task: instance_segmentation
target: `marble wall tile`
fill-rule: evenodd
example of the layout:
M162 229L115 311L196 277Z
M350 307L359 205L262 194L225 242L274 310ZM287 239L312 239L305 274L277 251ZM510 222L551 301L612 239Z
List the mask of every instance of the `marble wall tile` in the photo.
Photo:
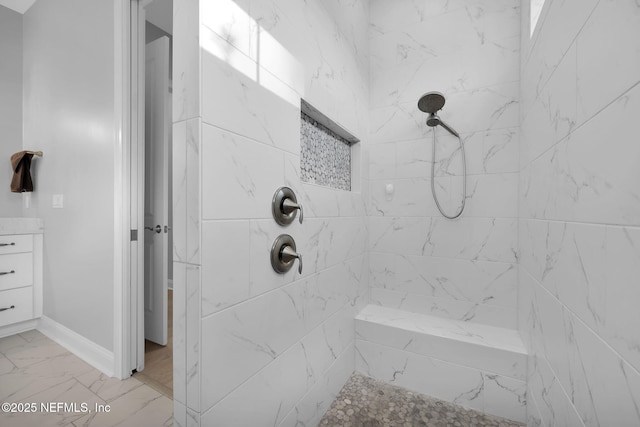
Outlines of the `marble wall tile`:
M312 426L317 425L322 417L336 397L344 384L355 370L355 365L353 356L354 348L354 344L350 343L348 347L336 360L317 383L302 397L296 406L287 415L279 427Z
M173 346L174 350L173 355L173 386L174 402L185 405L187 397L186 388L186 373L187 369L186 352L187 327L186 318L186 299L187 295L186 290L186 264L182 263L174 262L173 269L174 290L173 295ZM179 422L186 423L186 419L177 418Z
M510 263L502 263L439 257L390 255L373 252L370 255L372 260L371 283L373 287L443 298L447 297L457 300L478 303L486 303L513 308L516 302L516 292L515 285L517 280L515 265Z
M627 1L617 2L609 0L603 2L599 2L591 18L587 22L576 40L577 50L578 123L582 123L588 119L640 81L640 53L635 42L640 36L640 6L635 1ZM606 68L608 79L606 84L602 84L600 72ZM607 32L602 29L616 27L616 32Z
M288 347L304 335L302 296L298 286L294 285L264 295L202 319L202 327L204 331L202 346L202 359L208 362L202 366L202 383L214 385L202 389L202 406L205 411L214 405L230 392L281 355ZM268 317L264 313L272 313Z
M632 112L637 110L640 99L640 89L636 87L610 105L600 113L598 121L591 121L577 129L567 138L540 157L526 173L525 182L524 207L529 215L540 218L588 222L637 225L640 217L640 208L638 190L633 184L638 173L634 160L637 156L638 146L629 143L628 135L635 135L637 125ZM601 124L605 122L610 123L606 128ZM609 141L602 145L603 140Z
M251 296L251 286L250 277L251 267L247 268L247 259L243 256L238 256L250 248L250 221L238 220L236 221L206 221L202 223L202 255L203 263L201 268L202 272L202 315L206 316L234 304L244 300Z
M176 2L173 9L173 44L175 55L173 59L174 69L172 109L174 123L200 116L200 55L199 51L200 47L199 40L200 4L199 0L189 0L182 2Z
M356 339L356 370L374 378L399 386L464 406L480 410L484 410L483 378L482 371L446 362L433 358L380 345L368 341Z
M449 222L442 218L382 218L370 217L370 250L375 251L396 253L402 255L427 255L468 259L504 262L515 262L517 258L516 237L516 221L511 219L498 219L486 218L462 219L455 222Z
M257 82L237 71L221 59L203 50L202 55L203 69L202 90L202 118L203 122L295 154L299 153L299 124L300 118L299 105L293 105ZM226 102L215 102L223 98Z
M567 0L559 2L555 1L551 2L545 15L541 17L538 23L540 29L534 44L530 44L529 52L522 52L529 57L525 64L525 69L531 69L524 75L529 76L526 81L525 87L536 87L536 93L540 93L560 62L596 6L598 2L597 0ZM524 114L529 110L525 105ZM528 37L528 34L523 33L522 37Z
M174 172L172 183L173 243L173 260L177 262L186 262L187 258L187 193L187 151L186 144L187 134L185 121L181 121L173 124L172 137L172 169Z
M371 303L386 307L404 310L410 312L437 316L445 318L506 328L516 329L516 313L514 308L454 299L449 297L438 297L401 291L373 288L370 297Z
M282 151L235 134L218 129L204 124L202 159L204 167L202 173L203 184L207 190L202 193L202 203L203 219L272 218L270 202L276 189L283 184L284 159Z
M606 288L601 291L604 297L604 340L615 349L624 359L627 363L640 372L640 338L634 325L639 325L639 312L635 304L639 299L639 289L635 284L640 276L640 228L635 228L609 226L606 230L605 258Z
M200 403L202 378L202 367L200 363L202 357L201 352L202 345L201 340L201 285L200 266L190 265L186 265L186 299L185 303L186 309L185 359L186 365L186 403L188 411L192 411L200 413L201 409Z
M356 335L358 339L398 349L402 349L415 354L432 357L436 359L477 369L497 373L504 377L524 382L526 378L527 357L522 351L518 352L512 351L508 352L489 345L481 345L489 339L505 340L505 336L499 335L509 331L502 329L488 328L495 336L483 335L478 329L478 325L472 330L461 327L456 328L450 324L442 327L447 331L442 337L436 333L420 333L400 327L386 325L381 321L364 321L356 319ZM478 339L479 345L470 346L469 342L462 340L458 340L456 335L465 337L472 336ZM417 329L421 329L418 322L411 322L411 316L407 316L407 323Z
M200 264L201 229L200 229L202 209L201 208L201 200L199 192L199 186L201 170L201 120L197 119L192 119L187 121L186 126L186 178L187 182L186 193L186 259L188 263L196 264Z
M576 128L577 117L576 108L576 50L574 44L568 50L550 77L548 82L535 101L522 123L522 133L527 135L527 144L521 144L521 164L526 165L566 136Z
M382 40L375 39L371 60L373 69L371 80L371 105L377 107L402 102L417 102L418 97L429 90L436 89L444 93L449 94L518 81L519 37L512 37L486 43L460 40L458 48L444 47L443 41L451 40L450 34L461 34L460 29L468 29L473 39L478 40L478 35L472 27L460 22L460 17L452 17L456 24L445 23L438 19L438 23L452 29L444 35L441 34L432 38L421 31L387 35ZM420 30L429 29L429 33L441 31L433 26L423 26ZM461 18L469 16L463 10ZM428 46L422 45L426 39Z

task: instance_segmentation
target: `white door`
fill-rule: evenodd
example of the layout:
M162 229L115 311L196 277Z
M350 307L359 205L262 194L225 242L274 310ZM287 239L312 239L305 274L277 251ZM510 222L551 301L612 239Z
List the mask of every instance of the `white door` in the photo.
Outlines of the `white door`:
M144 230L145 234L144 275L144 328L145 338L161 345L167 345L168 313L168 235L169 230L168 215L169 193L169 152L170 120L169 43L168 37L162 37L146 45L145 78L145 218Z

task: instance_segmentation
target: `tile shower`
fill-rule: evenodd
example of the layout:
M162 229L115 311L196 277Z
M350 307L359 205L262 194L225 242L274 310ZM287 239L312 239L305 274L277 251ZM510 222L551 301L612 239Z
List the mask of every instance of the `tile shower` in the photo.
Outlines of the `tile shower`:
M529 40L528 1L502 0L411 1L219 1L213 10L210 2L175 2L174 171L175 216L174 295L175 322L174 409L176 425L317 425L354 369L404 387L467 384L440 391L445 399L532 425L638 425L640 397L639 355L632 282L638 276L640 207L633 160L640 154L630 139L636 132L638 53L626 55L615 68L616 78L598 82L602 59L619 60L608 49L588 50L585 45L622 43L626 52L638 38L640 12L635 2L547 0L534 35ZM467 211L454 223L439 216L429 192L430 130L416 104L418 97L431 89L447 94L443 117L461 133L469 162ZM351 147L351 189L335 172L311 179L300 143L302 97L362 140ZM455 359L458 339L441 332L419 338L439 345L420 347L410 323L427 320L446 329L452 325L507 344L499 348L515 365L474 366L497 358ZM455 143L440 132L436 180L451 209L459 202L460 160ZM284 232L294 237L306 262L303 272L274 273L269 262L269 250L275 237ZM282 228L271 217L270 200L280 186L292 187L305 210L305 221ZM464 345L488 351L498 348L466 340ZM388 318L403 313L391 329ZM614 23L620 34L603 31ZM419 369L429 362L437 369Z

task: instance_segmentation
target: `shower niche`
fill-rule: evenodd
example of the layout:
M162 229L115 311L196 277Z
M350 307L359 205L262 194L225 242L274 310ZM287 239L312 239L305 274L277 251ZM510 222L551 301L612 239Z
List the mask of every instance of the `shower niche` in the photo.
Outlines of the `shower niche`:
M357 176L353 171L353 166L357 164L356 159L355 145L359 142L359 139L305 101L301 99L301 119L300 136L301 152L300 159L301 181L351 192L354 188L352 182L352 175Z

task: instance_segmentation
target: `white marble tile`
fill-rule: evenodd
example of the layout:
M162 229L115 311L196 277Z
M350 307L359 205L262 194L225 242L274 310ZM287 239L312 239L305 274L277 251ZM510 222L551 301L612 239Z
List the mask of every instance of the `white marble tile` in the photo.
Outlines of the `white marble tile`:
M172 226L173 234L173 260L177 262L186 262L187 256L187 188L188 184L187 179L187 149L186 145L187 133L186 129L187 121L181 121L173 124L172 143L172 172L173 176L172 183L173 222Z
M573 44L559 64L531 108L530 112L525 116L522 125L522 133L527 134L527 143L521 145L522 153L521 152L522 163L526 165L570 133L576 126L577 121L576 104L576 50Z
M202 147L201 124L200 119L187 120L186 127L186 178L187 182L186 193L186 259L188 263L200 264L200 238L201 231L200 227L202 210L201 205L201 186L205 184L201 180L201 172L200 167L204 164L201 158Z
M381 40L377 38L372 39L371 105L375 107L385 106L400 102L417 102L417 97L431 88L449 94L501 84L518 80L519 37L515 37L482 43L473 27L461 23L450 34L458 35L466 31L459 31L466 28L470 33L471 41L464 40L456 41L457 47L448 47L446 41L456 38L439 36L434 39L420 31L413 31L405 33L391 33ZM432 32L442 32L435 25L420 27ZM425 87L425 75L429 75L429 87ZM438 20L439 26L448 24ZM465 11L461 11L464 18L468 17Z
M268 293L202 319L202 360L207 362L201 368L202 383L211 385L202 388L202 408L205 412L243 382L277 358L280 354L305 334L301 287L295 284Z
M568 0L561 2L551 2L546 14L537 25L542 27L532 48L531 53L525 65L525 69L531 69L529 73L525 73L527 86L531 85L536 87L539 94L567 52L589 16L598 2L597 0Z
M517 204L513 202L518 198L518 174L514 173L506 174L488 174L467 176L467 180L465 209L464 213L465 217L480 217L515 218L517 215ZM456 212L460 207L463 195L463 177L459 176L451 177L451 188L450 190L454 208L452 211Z
M526 382L517 380L499 375L491 374L485 372L483 375L484 381L484 387L483 391L484 397L484 411L491 414L498 414L503 417L515 421L522 422L526 422Z
M233 391L209 410L202 414L201 422L205 425L244 425L248 426L269 425L277 426L288 412L294 407L300 397L316 379L309 375L307 355L303 346L297 343L264 368ZM247 410L247 402L251 402L251 410Z
M203 165L207 165L202 172L202 210L203 220L215 219L272 218L270 202L276 189L282 185L284 163L282 151L231 133L220 130L205 124L203 132L203 142L202 159Z
M173 63L173 90L172 94L173 113L173 121L180 121L200 116L200 53L199 32L200 12L198 0L190 0L183 2L176 2L173 9L173 48L174 52Z
M204 51L202 59L203 63L202 96L203 122L295 154L299 153L299 134L300 122L299 105L293 105L257 82L237 71L222 60ZM225 103L215 102L220 99L225 99Z
M173 404L173 419L174 427L187 427L187 419L186 408L184 404L179 402L174 399Z
M578 122L582 123L634 85L640 80L640 53L635 42L640 36L640 8L635 1L625 1L619 2L608 0L598 4L579 34L576 41L577 51L578 117ZM603 72L607 73L608 77L604 82L601 78ZM604 28L615 28L616 32L604 31Z
M570 426L584 426L583 422L559 381L545 360L534 356L529 358L529 367L530 375L528 379L527 402L527 410L530 415L534 404L540 421L540 425L549 426L563 425Z
M187 308L186 304L187 296L187 281L186 264L174 262L173 271L173 340L173 395L174 401L182 404L186 404L187 393L186 392L187 370L186 351L187 329Z
M354 348L353 344L350 344L347 349L343 352L325 373L319 381L302 397L294 408L289 412L280 425L280 427L293 427L303 425L311 426L317 425L322 417L328 409L349 377L354 371L355 365L353 356Z
M395 273L390 280L379 279L372 282L374 287L382 287L389 289L439 297L447 297L457 300L497 305L512 308L516 306L516 294L515 285L517 280L515 266L509 263L500 263L450 258L411 256L398 256L395 260Z
M374 144L370 146L369 169L370 179L384 179L395 178L396 174L396 150L397 144L390 142L388 143L378 144Z
M375 251L396 253L402 255L429 255L488 261L511 262L516 261L516 221L509 219L489 219L479 218L463 219L453 222L448 221L443 218L379 218L371 217L370 222L370 250Z
M225 40L248 57L256 61L258 53L258 37L259 27L257 22L245 11L237 4L231 0L221 0L215 4L208 2L202 3L200 14L201 18L200 23L216 33L221 39Z
M467 167L467 174L509 173L518 172L519 150L519 128L505 128L467 134L463 136L466 151Z
M605 247L605 227L601 226L570 223L538 221L523 221L521 240L522 255L521 262L528 272L550 292L589 325L596 330L600 329L604 322L605 303L607 291L603 285L606 281L606 268L607 251Z
M624 361L619 358L607 345L580 321L572 317L570 313L565 312L565 322L568 328L567 333L567 344L566 355L570 369L570 381L562 384L571 394L574 403L585 425L599 424L604 425L610 424L633 425L640 423L640 414L637 409L639 405L640 391L640 374Z
M29 397L30 401L24 403L37 403L37 410L32 413L23 412L11 413L3 413L2 418L2 426L24 426L28 425L47 426L69 425L84 416L87 410L94 410L96 404L104 404L105 402L97 396L89 391L86 387L73 378L49 388L42 389L37 393ZM49 412L41 411L40 403L48 404L51 402L55 403L62 402L71 405L76 405L69 410L53 410ZM83 402L86 406L86 410L83 412ZM18 400L10 399L9 401L15 402Z
M428 316L368 305L356 318L356 335L358 339L369 341L414 353L432 357L441 360L495 373L522 381L526 380L526 353L519 335L511 329L500 328L473 323L469 324L458 321L445 319L439 316Z
M247 299L251 296L250 267L246 257L242 255L250 246L250 221L239 220L241 221L205 221L202 225L202 254L203 264L201 269L202 273L202 315L206 316L229 306Z
M201 287L200 266L186 265L186 298L185 302L186 312L185 357L186 369L181 372L186 372L186 402L187 408L197 412L200 411L200 398L202 378L202 367L200 363L202 357L201 353L202 345L201 339L202 335L201 314ZM179 378L185 374L181 374Z
M131 392L111 402L111 410L108 412L95 412L88 414L73 423L77 426L96 427L120 425L125 426L155 425L160 426L171 426L173 423L173 406L170 399L145 385L142 385Z
M515 329L517 325L515 308L465 301L444 297L435 297L422 294L415 294L410 292L373 288L370 292L370 302L381 306L404 310L410 312L438 316L449 319Z
M356 370L379 380L438 398L467 407L480 410L484 409L483 377L481 371L463 366L441 361L437 359L357 339L356 344Z
M141 386L143 383L132 377L122 380L111 378L92 368L90 371L82 374L79 373L74 375L79 382L99 397L106 402L110 402Z
M634 164L640 149L636 144L629 144L628 136L636 132L637 122L634 118L633 111L637 111L640 100L640 89L637 87L610 105L600 113L598 121L591 121L580 127L564 140L535 161L527 172L524 209L528 210L532 216L541 218L612 224L637 225L640 217L640 198L637 187L633 185L639 172ZM607 127L601 126L603 122L610 123ZM608 144L601 144L604 139Z
M640 337L635 326L640 324L640 315L636 304L640 297L640 290L636 285L640 272L640 228L614 227L606 228L606 244L604 253L606 277L606 286L602 291L605 308L604 313L604 336L608 344L618 351L625 360L638 371L640 371Z
M389 216L418 217L435 215L437 211L431 199L430 181L426 179L416 178L411 179L396 179L374 180L369 181L370 188L371 206L370 214L374 216ZM392 186L391 191L387 190L388 185Z
M430 178L432 151L432 139L427 137L412 141L404 141L395 143L396 151L396 166L395 177L400 179L405 178ZM372 172L371 179L378 179Z

